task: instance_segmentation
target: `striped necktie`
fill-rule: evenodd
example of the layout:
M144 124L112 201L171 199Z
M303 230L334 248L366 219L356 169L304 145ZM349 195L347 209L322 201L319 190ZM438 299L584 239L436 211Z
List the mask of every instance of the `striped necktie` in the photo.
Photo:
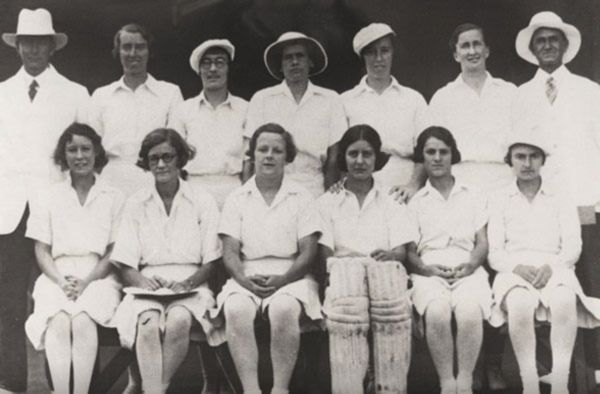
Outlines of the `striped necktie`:
M550 77L546 82L546 95L551 105L555 102L558 92L558 90L553 77Z
M37 93L39 85L35 79L30 83L28 94L30 98L30 100L32 103Z

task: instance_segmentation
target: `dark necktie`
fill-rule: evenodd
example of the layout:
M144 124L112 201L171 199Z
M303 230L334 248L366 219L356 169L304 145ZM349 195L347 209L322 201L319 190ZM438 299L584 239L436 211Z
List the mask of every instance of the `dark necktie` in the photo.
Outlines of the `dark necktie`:
M33 79L29 87L28 95L29 95L31 101L33 102L34 99L37 93L39 85L35 79Z

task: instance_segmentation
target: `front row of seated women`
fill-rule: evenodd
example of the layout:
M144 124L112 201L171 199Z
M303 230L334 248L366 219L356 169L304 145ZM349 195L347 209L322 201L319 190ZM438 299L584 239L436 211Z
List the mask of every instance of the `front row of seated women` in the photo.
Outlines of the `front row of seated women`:
M519 365L525 393L539 393L535 363L534 319L552 323L551 345L553 350L552 388L555 393L567 392L568 371L577 328L600 326L600 300L585 297L573 271L581 245L577 212L543 184L539 173L547 154L540 139L519 136L508 148L507 161L517 176L509 190L499 192L490 200L452 176L452 164L460 162L460 152L450 131L432 126L419 135L414 161L423 163L429 180L407 206L398 203L374 181L373 174L387 162L377 132L367 125L352 126L339 142L338 168L347 175L342 183L315 202L307 191L284 177L284 166L294 160L296 152L292 136L275 123L262 126L253 134L248 152L257 174L228 197L220 216L212 195L187 183L184 167L194 152L174 130L158 129L147 135L141 146L138 165L154 175L155 186L135 193L124 205L122 195L98 176L107 159L98 136L87 125L73 124L63 133L56 149L55 162L70 173L66 182L54 185L33 203L27 233L36 242L35 253L42 271L34 290L35 310L26 323L27 334L37 350L45 347L55 392L68 393L71 370L74 393L87 393L98 346L96 324L117 327L123 347L135 349L144 393L165 393L177 368L187 354L192 326L201 327L210 346L227 341L245 393L258 393L258 351L253 327L257 316L270 322L274 393L287 393L299 346L300 333L310 322L323 320L317 282L309 272L317 257L369 257L373 264L395 261L403 273L405 265L412 278L411 302L424 323L426 337L443 393L471 393L472 374L481 346L484 319L496 326L507 323ZM222 259L231 277L216 298L206 285L217 260ZM181 294L177 297L145 297L128 293L121 301L121 286L157 291L162 288ZM487 258L498 274L491 290L483 264ZM455 339L451 324L453 316L456 323Z

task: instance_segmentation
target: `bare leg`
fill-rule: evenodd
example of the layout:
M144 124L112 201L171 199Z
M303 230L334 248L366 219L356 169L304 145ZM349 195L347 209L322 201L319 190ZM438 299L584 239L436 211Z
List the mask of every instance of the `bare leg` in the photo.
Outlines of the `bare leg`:
M64 312L58 312L50 321L46 332L45 339L46 357L47 357L55 393L69 393L69 386L72 348L71 350L71 317Z
M279 295L269 303L269 317L271 329L271 355L273 367L273 392L282 393L287 392L297 358L300 342L300 326L299 321L301 310L300 302L293 297L288 295Z
M251 299L246 296L239 294L233 294L225 300L224 309L226 321L226 334L230 351L245 393L250 394L260 393L258 378L258 349L254 333L254 322L256 315L257 306Z
M577 333L577 324L576 295L572 290L564 286L560 286L554 290L552 295L549 298L549 305L552 316L551 321L551 328L552 368L551 382L553 393L568 393L568 381L570 364Z
M166 327L163 345L163 369L162 380L164 388L168 388L173 376L187 355L190 341L190 331L192 323L192 317L190 311L186 308L181 306L177 306L169 309L166 318Z
M514 352L518 362L522 381L524 394L539 394L539 386L536 365L536 342L534 326L534 311L538 304L537 298L524 288L513 288L507 295L505 299L505 303L508 315L508 329Z
M457 393L472 393L473 371L480 352L483 336L483 326L481 308L476 302L470 301L457 305L454 311L457 327L456 344L458 364L457 389Z
M86 313L80 313L72 319L72 331L73 351L72 355L73 361L73 388L74 394L84 394L88 393L98 348L98 336L96 324Z
M439 377L442 393L454 393L456 389L456 382L454 378L453 371L454 350L453 337L451 329L451 321L452 313L450 303L445 300L435 300L430 303L427 308L425 313L426 327L426 336L427 344Z
M138 320L136 344L136 355L142 381L142 386L144 394L157 393L164 393L162 385L162 372L163 368L162 349L159 330L159 312L155 310L149 310L140 314Z

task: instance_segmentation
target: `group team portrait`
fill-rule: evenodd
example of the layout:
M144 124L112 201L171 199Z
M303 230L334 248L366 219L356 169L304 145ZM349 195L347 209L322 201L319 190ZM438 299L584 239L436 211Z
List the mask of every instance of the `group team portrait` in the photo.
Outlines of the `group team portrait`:
M600 84L600 4L587 0L533 0L528 5L510 1L322 0L139 0L98 2L25 0L0 4L0 349L0 393L250 394L537 393L594 393L600 386Z

